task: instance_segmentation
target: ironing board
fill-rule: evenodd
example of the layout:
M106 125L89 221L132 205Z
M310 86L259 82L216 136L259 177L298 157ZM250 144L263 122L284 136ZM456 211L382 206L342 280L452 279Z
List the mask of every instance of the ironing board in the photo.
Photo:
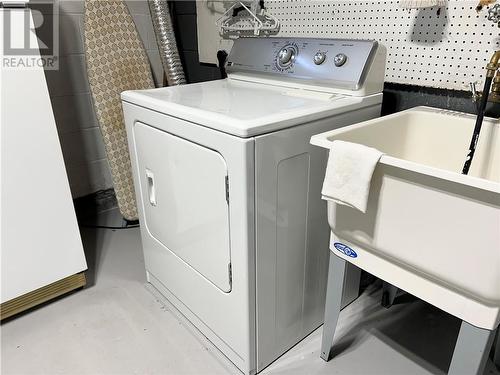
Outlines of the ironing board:
M85 49L88 77L96 114L102 134L113 183L120 212L125 219L129 221L137 220L138 215L132 176L130 159L120 97L121 91L154 88L154 84L149 62L133 20L124 1L120 0L86 0L84 28L85 32Z

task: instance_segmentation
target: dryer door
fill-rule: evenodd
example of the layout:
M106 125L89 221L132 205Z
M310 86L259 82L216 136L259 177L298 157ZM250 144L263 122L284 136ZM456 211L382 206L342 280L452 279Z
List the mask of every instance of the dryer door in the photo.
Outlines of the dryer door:
M208 280L225 292L231 292L230 242L229 237L229 217L227 195L227 167L224 159L219 153L194 143L141 123L136 123L134 133L137 153L141 194L146 226L151 236L164 245L166 251L171 251Z

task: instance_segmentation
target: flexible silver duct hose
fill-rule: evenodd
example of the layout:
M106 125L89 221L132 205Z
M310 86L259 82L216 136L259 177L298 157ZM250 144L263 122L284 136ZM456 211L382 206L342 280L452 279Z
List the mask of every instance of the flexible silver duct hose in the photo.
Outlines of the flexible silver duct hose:
M148 0L149 7L153 25L162 63L167 78L168 86L175 85L185 84L186 82L185 76L176 43L175 35L167 0Z

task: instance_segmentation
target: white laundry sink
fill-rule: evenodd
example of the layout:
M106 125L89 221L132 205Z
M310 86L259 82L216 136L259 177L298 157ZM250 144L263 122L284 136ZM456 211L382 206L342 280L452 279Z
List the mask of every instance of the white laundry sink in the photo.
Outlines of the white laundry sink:
M500 126L499 120L485 119L474 159L468 177L460 173L467 152L476 116L425 107L418 107L413 109L313 136L310 143L329 149L333 140L343 140L374 147L385 153L374 173L366 214L349 207L328 202L328 218L332 233L330 247L336 255L480 328L495 329L500 320Z

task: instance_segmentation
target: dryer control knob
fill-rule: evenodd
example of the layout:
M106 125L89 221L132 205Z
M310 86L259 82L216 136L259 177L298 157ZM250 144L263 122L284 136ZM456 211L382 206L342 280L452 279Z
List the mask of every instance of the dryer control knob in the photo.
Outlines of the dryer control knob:
M280 50L278 55L279 63L284 66L290 64L293 59L295 56L295 51L290 47L285 47Z
M334 64L336 67L340 67L345 64L346 60L347 62L347 56L341 52L334 57Z
M320 65L324 62L326 58L326 54L323 52L317 52L314 56L313 60L316 65Z

